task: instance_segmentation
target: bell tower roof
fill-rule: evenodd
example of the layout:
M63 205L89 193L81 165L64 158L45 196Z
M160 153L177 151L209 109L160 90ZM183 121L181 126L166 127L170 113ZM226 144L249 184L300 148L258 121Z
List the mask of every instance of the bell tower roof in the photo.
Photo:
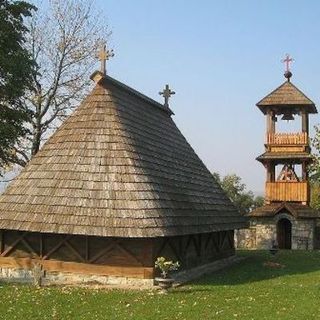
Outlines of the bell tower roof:
M317 110L313 101L309 99L306 95L293 84L289 81L290 79L289 77L287 82L286 81L256 104L263 113L266 114L268 109L271 107L277 112L277 110L280 114L282 110L288 110L288 108L292 109L292 113L297 113L303 109L308 113L317 113Z

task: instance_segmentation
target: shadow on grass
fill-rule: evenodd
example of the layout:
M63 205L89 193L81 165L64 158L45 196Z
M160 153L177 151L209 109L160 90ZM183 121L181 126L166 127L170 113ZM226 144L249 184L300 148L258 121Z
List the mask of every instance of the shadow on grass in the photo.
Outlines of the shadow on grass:
M250 283L285 276L304 274L312 272L320 271L320 251L287 251L283 250L278 252L274 257L267 251L238 251L238 255L247 258L228 268L212 273L192 282L192 286L237 285Z

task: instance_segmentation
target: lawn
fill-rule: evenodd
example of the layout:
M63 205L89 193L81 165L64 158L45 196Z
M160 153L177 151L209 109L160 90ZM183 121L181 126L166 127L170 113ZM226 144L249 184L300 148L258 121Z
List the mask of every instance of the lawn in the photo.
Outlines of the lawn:
M212 274L188 285L175 289L165 296L153 291L125 291L121 290L62 288L51 287L36 289L30 286L0 284L0 319L4 320L21 319L27 320L68 319L162 319L267 319L320 319L320 252L280 252L275 258L271 258L269 252L257 252L242 252L238 254L247 257L241 262L226 270Z

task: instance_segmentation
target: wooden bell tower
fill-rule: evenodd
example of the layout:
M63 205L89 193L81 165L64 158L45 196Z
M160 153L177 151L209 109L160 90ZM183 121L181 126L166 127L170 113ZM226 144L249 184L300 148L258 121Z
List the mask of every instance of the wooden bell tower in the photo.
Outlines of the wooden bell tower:
M261 110L266 117L266 131L265 152L257 158L265 167L267 172L267 176L265 188L265 198L266 204L270 204L280 202L293 202L308 205L310 196L307 167L312 161L312 157L310 153L309 138L309 114L316 114L317 110L314 103L295 86L290 82L292 75L287 65L287 69L285 73L286 81L279 87L257 103L257 107ZM277 131L277 121L301 121L301 128L298 132L284 133Z

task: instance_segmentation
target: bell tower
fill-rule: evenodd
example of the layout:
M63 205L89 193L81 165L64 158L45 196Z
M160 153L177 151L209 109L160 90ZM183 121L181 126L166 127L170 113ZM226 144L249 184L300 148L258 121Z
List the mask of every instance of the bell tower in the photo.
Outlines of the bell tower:
M257 106L266 117L266 131L265 152L256 159L266 167L265 200L267 204L282 202L289 202L300 203L308 206L310 198L308 175L307 169L312 160L309 143L309 115L318 113L314 103L295 86L291 82L292 74L287 67L285 74L286 81L283 84L257 103ZM285 133L277 131L277 124L281 121L300 121L300 129L296 132Z
M308 166L312 161L311 151L309 143L309 115L318 113L315 104L291 82L292 74L289 69L289 64L293 60L288 56L282 61L286 63L285 82L260 101L257 106L266 118L265 152L256 159L264 165L266 171L265 194L265 203L262 207L256 208L247 214L250 225L249 229L237 231L237 248L264 249L301 249L305 250L320 249L320 211L309 207L310 191L308 175Z

